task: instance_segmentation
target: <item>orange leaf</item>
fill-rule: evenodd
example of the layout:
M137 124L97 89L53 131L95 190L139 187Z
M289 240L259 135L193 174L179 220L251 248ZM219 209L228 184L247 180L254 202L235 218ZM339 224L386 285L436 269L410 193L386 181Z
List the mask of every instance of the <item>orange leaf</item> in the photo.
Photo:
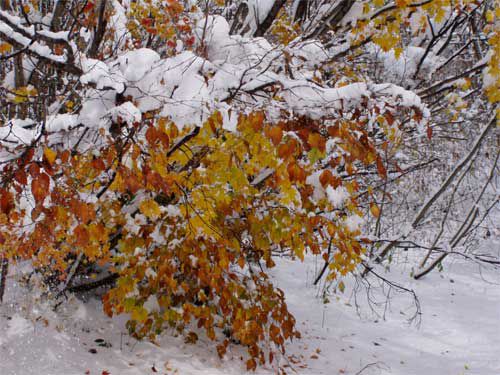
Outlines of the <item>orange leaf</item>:
M257 364L254 358L247 360L246 365L248 371L254 371L256 369L257 365Z
M159 133L157 129L154 126L150 126L147 130L145 135L146 139L150 145L154 146L155 144L158 139Z
M326 142L324 138L318 133L310 133L308 137L308 141L309 145L313 148L316 148L322 152L324 152L326 148Z
M48 175L44 173L43 173L34 178L31 185L31 190L36 202L43 202L43 201L49 192L50 180Z
M88 244L89 238L89 233L87 229L86 229L84 225L79 225L75 228L74 232L76 239L76 245L80 246L84 246Z
M319 180L321 184L323 187L324 188L332 181L333 177L334 177L330 170L324 170L321 174L319 178Z
M379 217L380 213L380 209L375 203L371 203L370 206L370 211L374 217Z
M2 189L0 189L0 208L2 213L8 214L14 207L14 203L12 193L6 190Z
M283 136L283 132L281 128L279 126L275 126L267 130L267 135L271 140L274 146L277 146L281 141Z

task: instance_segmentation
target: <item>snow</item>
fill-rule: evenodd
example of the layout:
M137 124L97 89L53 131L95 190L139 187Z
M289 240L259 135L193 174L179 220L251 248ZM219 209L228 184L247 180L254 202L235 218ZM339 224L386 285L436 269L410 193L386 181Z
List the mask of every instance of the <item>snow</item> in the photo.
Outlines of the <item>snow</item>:
M0 127L0 141L2 141L2 145L7 148L15 148L19 143L27 145L31 144L35 140L37 135L36 131L32 129L26 127L30 127L35 124L30 120L13 119L4 126Z
M76 115L65 113L67 114L61 114L50 116L48 117L46 125L46 132L53 133L61 131L66 131L71 129L78 124L78 116Z
M252 35L257 29L260 24L264 21L271 10L274 4L275 0L245 0L244 2L248 7L248 13L246 17L243 21L240 30L247 30L246 33L248 35Z
M76 63L84 73L78 78L85 88L82 92L82 104L78 114L58 114L56 105L48 115L47 128L49 132L62 132L81 126L96 129L110 127L110 118L116 121L119 117L130 125L139 121L145 112L158 111L159 115L171 119L179 128L199 126L216 110L222 114L224 130L236 131L238 115L252 109L262 108L267 111L269 121L279 120L284 110L315 118L338 114L339 110L350 110L369 100L379 103L384 101L391 105L419 109L426 117L428 111L418 95L394 84L375 84L364 82L354 82L341 87L322 87L314 82L316 66L329 60L333 51L328 51L317 41L295 41L287 46L279 47L273 46L265 38L251 38L238 35L229 35L229 24L222 16L209 16L199 20L194 30L198 40L206 49L206 56L200 56L191 51L183 51L172 57L161 58L159 53L146 47L123 52L119 47L115 58L104 61L87 57L83 54L76 55ZM280 88L280 99L270 106L267 98L244 94L268 85ZM115 3L114 21L118 28L122 27L126 5ZM50 47L36 43L30 43L30 48L38 48L38 54L64 62L65 56L50 57ZM38 135L36 130L15 129L23 143L28 143ZM270 1L255 1L250 4L262 14L269 12ZM19 33L14 33L6 23L0 23L5 32L24 39L19 43L26 45L31 41ZM281 71L285 60L293 71L293 79ZM116 94L132 98L131 102L116 104ZM254 103L249 108L232 100L237 94L242 104L249 100ZM2 128L3 138L14 145L15 140ZM57 33L45 36L64 38L68 35ZM114 32L124 33L123 29Z
M130 125L140 122L142 118L142 112L130 102L125 102L119 106L112 108L109 112L113 121L113 122L117 122L119 118L120 119Z
M326 187L326 192L329 200L335 208L342 208L346 199L347 199L351 196L350 195L345 187L341 186L334 188L331 186Z
M27 320L18 314L14 314L11 318L7 325L8 327L6 333L7 338L17 337L20 336L24 336L33 329L33 325Z
M99 60L88 58L82 58L81 63L83 73L80 78L80 82L83 84L95 84L97 89L102 89L106 87L114 88L117 92L122 93L125 87L122 77L118 76L112 76L109 68L107 64Z
M350 215L344 220L345 224L347 227L351 232L355 232L361 229L362 223L363 225L364 220L363 218L357 215Z
M43 45L36 41L29 38L20 32L34 37L36 33L33 26L28 28L21 25L20 18L9 14L9 13L0 9L0 16L18 28L21 32L16 31L4 21L0 20L0 33L15 41L17 43L24 48L31 50L39 56L46 58L55 62L65 63L67 59L64 55L55 55L47 45ZM56 37L67 37L67 34L61 34L47 33L40 34L50 38Z
M152 295L148 297L148 298L144 304L143 307L150 312L156 311L160 311L160 307L156 296Z
M373 278L369 305L365 290L353 291L361 286L351 278L345 280L345 292L322 298L323 285L313 287L312 280L324 262L320 257L307 256L304 263L283 258L277 260L277 266L271 273L278 286L284 290L289 308L295 314L302 338L289 344L288 353L297 363L288 362L297 373L309 375L334 374L354 375L367 366L363 375L441 375L445 374L490 375L500 373L498 350L500 346L500 330L498 323L500 308L499 274L487 269L479 269L477 263L450 257L445 263L445 273L434 272L418 282L410 277L410 266L420 254L409 253L395 258L390 274L378 269L379 274L407 288L414 289L420 301L421 313L413 323L407 322L416 312L412 296L391 291L390 300L386 300L387 289L382 289ZM104 370L113 375L140 375L154 373L153 368L160 373L190 375L230 375L245 374L244 363L238 358L245 353L241 347L232 346L224 360L218 359L214 344L201 333L198 344L188 345L168 331L154 343L144 341L138 342L126 334L125 323L127 316L108 318L101 310L101 302L86 296L84 302L72 296L55 313L38 297L31 297L17 280L19 276L12 272L8 278L6 303L0 306L0 328L4 333L0 338L0 374L5 375L53 375L84 374L101 375ZM272 368L260 367L255 374L270 375L274 373ZM499 242L491 239L484 249L499 249ZM152 298L144 307L154 310L157 306Z
M368 49L377 59L381 61L384 67L383 74L383 78L388 81L397 84L404 84L410 87L414 85L415 74L418 66L424 56L425 58L421 64L418 76L430 79L433 72L442 64L447 60L436 55L431 51L427 51L423 48L415 46L408 46L401 52L400 56L396 57L396 52L392 50L385 52L375 44L372 43L368 45Z
M125 7L117 0L112 1L114 12L110 19L110 26L114 29L115 39L117 42L117 47L121 51L125 44L126 39L129 33L127 26L127 18L126 11Z

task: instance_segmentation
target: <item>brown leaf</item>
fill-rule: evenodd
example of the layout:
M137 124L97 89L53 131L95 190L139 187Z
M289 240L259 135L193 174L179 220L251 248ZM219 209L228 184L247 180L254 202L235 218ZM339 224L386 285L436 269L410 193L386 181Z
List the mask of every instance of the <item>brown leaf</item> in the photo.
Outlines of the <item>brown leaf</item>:
M15 179L18 183L22 185L26 185L28 181L27 182L27 177L26 173L24 169L19 169L15 174Z
M12 193L4 189L0 189L0 209L2 213L8 214L14 207L14 201Z
M385 167L380 157L378 157L376 161L377 170L380 176L385 178L386 176L387 178L387 172Z
M321 174L319 178L319 180L323 188L324 188L332 181L334 176L333 175L330 170L324 170Z
M32 192L36 202L43 202L43 201L48 194L50 185L50 180L48 175L44 173L43 173L34 178L32 182L31 189Z
M426 133L427 133L427 137L430 141L432 138L433 132L433 128L431 126L427 126Z
M248 371L255 371L256 367L257 367L257 363L256 362L254 358L247 360L246 365Z

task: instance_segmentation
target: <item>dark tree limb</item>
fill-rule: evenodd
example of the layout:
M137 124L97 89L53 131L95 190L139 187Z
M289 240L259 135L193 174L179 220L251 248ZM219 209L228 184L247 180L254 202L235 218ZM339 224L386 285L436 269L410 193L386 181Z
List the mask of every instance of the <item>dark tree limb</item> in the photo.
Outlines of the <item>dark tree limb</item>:
M0 304L3 300L3 297L5 292L6 280L7 275L8 271L9 262L7 258L3 258L1 259L0 270Z
M119 275L113 273L99 280L87 283L80 284L76 285L73 285L67 288L67 291L74 293L80 293L90 291L98 288L104 286L110 285L112 284L118 279Z
M314 285L316 286L319 282L323 276L327 269L330 263L330 257L332 246L332 240L331 238L329 244L328 248L327 257L325 261L324 265L320 272L316 278L313 284Z
M255 38L256 37L260 37L264 35L271 26L274 21L278 15L279 12L282 8L286 2L286 0L275 0L273 5L271 9L262 23L259 24L257 29L254 33Z
M105 18L105 11L107 0L101 0L99 6L99 13L97 25L97 29L96 31L89 50L89 57L95 58L98 54L98 50L104 38L104 35L106 30L107 22Z

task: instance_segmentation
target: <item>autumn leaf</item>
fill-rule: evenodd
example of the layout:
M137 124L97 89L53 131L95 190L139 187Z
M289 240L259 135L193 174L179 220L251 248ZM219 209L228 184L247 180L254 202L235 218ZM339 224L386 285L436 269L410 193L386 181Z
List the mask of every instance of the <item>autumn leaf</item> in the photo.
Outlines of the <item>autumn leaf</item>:
M426 128L426 133L428 140L431 140L432 138L433 133L433 129L432 127L428 125Z
M191 331L191 332L188 333L185 338L185 343L192 344L196 343L198 340L198 335L196 333Z
M151 219L155 219L159 217L161 213L160 207L157 202L152 199L148 199L141 202L139 206L139 209L142 214Z
M53 164L57 156L57 153L48 147L45 147L44 152L44 156L45 158L51 166Z
M14 207L14 201L12 193L4 189L0 189L0 209L2 213L8 214Z
M0 54L4 54L8 53L12 50L12 46L8 43L3 42L1 43L0 44Z
M135 307L131 312L131 318L136 321L141 322L145 322L148 316L148 312L144 307L140 306L141 307Z
M378 173L381 177L387 177L387 171L383 163L381 158L379 156L376 161L376 165Z
M256 363L255 359L251 358L252 359L248 359L246 363L246 367L247 371L253 371L255 370L257 366L257 361Z
M27 175L24 169L19 169L15 174L15 179L18 183L22 185L26 185L28 183L27 176Z
M83 12L86 13L90 12L95 6L94 2L90 1L88 1L83 9Z
M271 139L272 143L276 146L281 142L283 136L283 132L281 128L278 126L273 126L267 130L267 134L270 139Z
M313 148L317 148L320 152L324 152L325 150L326 145L326 141L324 137L317 133L310 133L308 137L308 141L309 145Z
M31 186L31 190L36 202L43 202L43 201L48 194L49 192L50 180L48 175L44 173L40 173L37 177L33 179Z
M380 209L376 203L371 203L370 206L370 211L374 217L379 217L380 213Z

